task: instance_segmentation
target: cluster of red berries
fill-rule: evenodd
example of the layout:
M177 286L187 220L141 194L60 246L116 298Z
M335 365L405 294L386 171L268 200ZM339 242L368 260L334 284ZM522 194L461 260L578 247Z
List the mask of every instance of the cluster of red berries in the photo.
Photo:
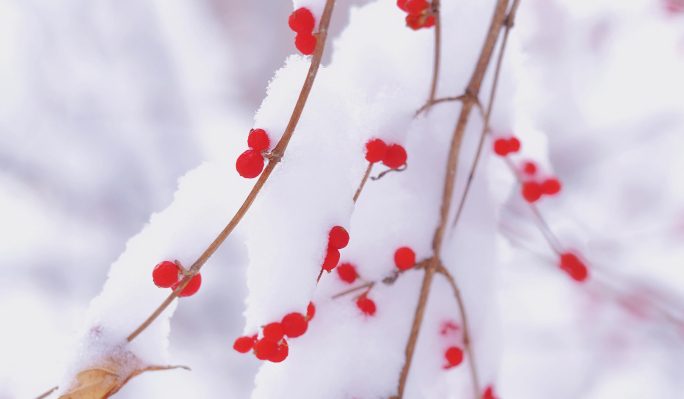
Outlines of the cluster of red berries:
M496 154L500 156L506 156L510 153L514 153L519 151L521 146L520 140L513 136L509 138L499 138L494 141L493 149Z
M407 158L406 150L400 144L395 144L387 145L382 139L372 139L366 143L366 160L372 163L381 162L392 169L396 169L406 164Z
M250 148L241 154L236 161L236 169L241 176L247 178L255 178L263 171L264 165L264 157L263 153L269 149L270 145L270 140L266 132L262 129L251 129L248 138L248 145Z
M161 288L172 288L173 291L178 287L184 275L180 267L175 263L168 261L163 261L155 266L152 274L154 284ZM201 285L201 274L197 273L184 288L179 295L179 297L187 297L195 294L199 289Z
M406 20L407 26L414 30L417 30L421 28L429 28L435 25L435 17L427 0L398 0L397 5L399 8L408 13Z
M315 316L315 306L311 302L307 309L307 315L305 316L297 312L288 314L284 316L281 322L273 322L263 327L262 334L262 338L258 340L258 335L240 337L235 340L233 348L240 353L246 353L252 350L255 356L261 360L267 360L275 363L279 363L286 359L289 353L289 348L285 337L294 338L301 336L308 330L308 322Z
M561 269L567 273L570 277L579 282L582 282L586 280L588 276L588 270L585 264L575 254L567 252L560 255L560 260L559 265Z
M521 189L523 198L528 202L532 203L540 199L544 195L553 195L558 194L561 190L561 183L557 178L553 177L539 180L535 177L537 170L536 165L532 162L524 162L523 169L523 173L528 176L528 180L523 183Z
M325 258L321 269L331 272L337 265L340 259L340 254L339 250L347 246L349 241L349 233L341 226L334 226L329 233L329 239Z
M312 34L315 26L315 18L309 9L305 8L299 8L290 15L288 22L289 27L297 34L295 38L295 46L303 55L312 55L315 49L317 41L316 37Z

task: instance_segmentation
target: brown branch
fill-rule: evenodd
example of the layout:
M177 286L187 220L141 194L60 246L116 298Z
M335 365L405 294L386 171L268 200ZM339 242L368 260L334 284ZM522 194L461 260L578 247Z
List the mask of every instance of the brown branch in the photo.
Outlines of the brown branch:
M374 285L376 283L372 282L370 282L360 286L346 290L333 296L332 299L334 299L348 294L362 289L367 288L370 290Z
M353 202L356 203L357 199L358 199L363 188L370 174L374 164L373 162L369 162L369 165L361 182L353 198Z
M58 386L56 386L51 389L38 397L35 399L42 399L47 397L51 394L58 389Z
M462 140L472 109L478 96L482 81L493 52L501 27L505 19L508 0L498 0L494 12L487 36L473 74L466 90L467 96L463 103L451 144L447 165L447 170L441 208L440 215L440 223L435 233L433 241L433 256L427 266L413 323L406 350L406 360L400 376L398 390L398 398L402 399L405 386L420 328L433 276L440 263L440 256L443 239L448 220L452 199L459 153ZM476 398L481 398L479 391Z
M177 288L153 313L150 317L146 320L132 333L126 338L129 343L149 326L169 305L181 292L195 274L197 274L206 261L212 256L238 224L249 209L260 191L283 156L300 118L312 87L320 65L326 41L328 28L334 6L335 0L327 0L319 25L319 30L317 34L317 42L307 76L288 124L280 140L272 152L268 164L244 202L240 208L224 229L189 270L193 273L185 277Z
M466 95L460 95L462 96L452 97L447 97L438 99L434 99L430 100L418 110L416 112L414 116L415 117L416 117L421 113L433 105L436 104L444 102L459 101L463 101L466 97Z
M469 359L469 363L471 371L471 375L473 380L473 386L476 398L480 398L481 393L480 388L479 379L476 367L471 344L470 335L465 308L458 288L454 279L446 269L440 264L437 271L446 278L451 286L457 302L461 316L464 332L464 345Z
M440 59L441 35L440 1L438 0L432 0L432 9L435 21L435 49L434 68L432 84L428 104L432 105L435 97L438 82L439 68Z
M484 124L475 158L471 167L464 191L459 202L459 206L455 216L452 228L456 227L464 206L482 151L486 135L490 129L489 125L500 74L503 59L510 30L514 24L515 17L520 0L514 0L511 8L504 22L505 30L499 53L495 71L493 84L490 94L489 103L486 111L483 116L484 120Z

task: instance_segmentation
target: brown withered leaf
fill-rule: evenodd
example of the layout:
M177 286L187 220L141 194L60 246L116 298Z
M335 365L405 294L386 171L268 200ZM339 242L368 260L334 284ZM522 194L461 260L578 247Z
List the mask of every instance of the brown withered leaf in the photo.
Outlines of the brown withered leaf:
M59 399L102 399L109 398L117 392L132 378L146 371L165 370L179 368L190 369L184 366L151 366L143 367L138 359L128 352L124 355L104 360L98 365L79 372L76 377L77 382L73 388L66 393L59 397Z

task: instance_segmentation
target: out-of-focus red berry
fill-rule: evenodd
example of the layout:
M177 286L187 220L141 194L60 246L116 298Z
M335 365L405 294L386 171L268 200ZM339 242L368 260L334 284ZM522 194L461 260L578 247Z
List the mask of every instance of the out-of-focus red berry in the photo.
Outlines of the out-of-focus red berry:
M579 282L582 282L586 280L588 276L588 269L584 264L575 254L571 253L564 253L560 255L560 268L570 275L570 277Z
M528 202L532 203L536 201L541 197L542 193L542 189L539 183L533 181L529 181L522 184L522 195L524 199Z
M429 7L429 3L425 0L408 0L405 4L406 11L411 14L420 14L424 11Z
M495 140L493 148L494 148L494 152L498 155L503 156L505 156L510 152L508 139L500 138L496 140Z
M536 174L537 169L536 165L532 162L525 162L524 166L523 167L523 171L525 174L532 175Z
M376 311L376 306L374 302L370 299L367 298L365 294L364 294L357 299L356 303L357 307L361 310L363 314L370 316L374 315Z
M520 150L521 144L519 140L515 137L513 137L508 140L508 144L509 152L516 152Z
M559 193L561 189L561 184L559 180L555 178L545 180L541 185L542 191L545 194L549 195L553 195Z
M337 271L340 279L350 284L354 282L358 276L358 274L355 268L352 264L348 263L343 263L337 267Z

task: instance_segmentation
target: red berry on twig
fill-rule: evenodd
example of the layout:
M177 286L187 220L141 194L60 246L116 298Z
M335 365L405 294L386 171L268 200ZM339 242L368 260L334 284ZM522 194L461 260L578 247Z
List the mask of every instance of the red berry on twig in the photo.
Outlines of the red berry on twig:
M545 194L549 195L553 195L559 193L561 189L561 184L559 180L555 178L545 180L541 185L542 191Z
M405 3L405 5L406 11L410 14L420 14L424 11L429 7L429 3L425 0L410 0Z
M304 334L308 327L308 323L305 317L302 314L294 312L287 315L282 319L281 323L285 329L285 333L288 337L293 338L298 337Z
M361 310L363 314L371 316L375 314L376 310L376 306L374 302L370 299L367 298L365 294L364 294L357 299L356 303L357 307Z
M413 267L416 263L415 258L415 252L411 248L407 247L400 247L395 253L394 257L395 265L401 270L407 270Z
M238 158L236 162L236 168L238 172L242 177L247 178L254 178L258 176L262 171L264 166L264 159L260 152L256 150L250 149L241 154Z
M288 24L291 29L296 32L302 34L311 34L315 26L315 19L311 12L306 8L300 8L291 14L288 20Z
M200 273L197 273L190 281L182 291L179 295L179 297L188 297L193 295L199 290L202 281ZM174 284L171 288L174 290L179 286L182 280Z
M536 201L541 197L542 193L542 189L541 185L536 182L526 182L522 184L522 195L524 199L528 202L532 203Z
M505 156L510 152L508 140L501 138L498 139L494 141L494 151L497 155L504 156Z
M168 261L163 261L155 266L152 275L154 284L161 288L168 288L179 281L179 267L175 263Z
M563 253L560 257L560 268L569 274L571 278L579 282L585 281L588 276L588 269L584 264L575 254L569 253Z
M280 341L283 337L285 333L285 329L283 325L277 322L273 322L265 326L263 330L263 334L264 338L269 339L276 342Z
M315 49L317 41L316 37L310 34L298 33L295 38L295 45L298 50L305 55L312 55Z
M351 284L355 281L358 275L357 271L351 263L345 263L340 265L337 269L338 274L341 279L346 282Z
M268 149L270 145L270 140L266 132L262 129L252 129L248 136L248 146L252 149L258 151L263 151Z
M462 362L463 358L463 352L460 348L456 347L451 347L446 350L445 357L450 364L444 368L449 368L457 366Z
M322 268L327 271L332 271L337 265L340 259L340 254L338 249L331 247L333 246L328 246L326 256L323 263Z
M337 249L341 249L345 248L348 244L349 240L349 235L347 231L341 226L335 226L330 230L329 237L329 245Z
M525 174L532 175L536 174L537 169L536 165L532 162L526 162L523 167L523 171Z
M383 159L387 151L387 145L383 140L379 139L372 139L366 143L366 160L372 163L379 162Z
M393 144L388 147L384 157L382 161L385 165L393 169L399 168L405 164L407 160L407 154L404 148L400 145L396 144Z
M310 321L314 317L316 310L315 305L311 302L310 302L307 308L307 313L306 317L307 321Z
M278 345L277 350L274 355L271 356L268 360L274 363L279 363L283 361L287 358L289 352L289 348L286 341L284 341L284 343Z
M519 140L515 137L513 137L508 140L508 144L509 152L516 152L520 150L521 144Z
M273 356L278 351L278 346L277 342L270 340L266 338L262 338L261 340L257 341L254 347L254 352L257 358L261 360L267 360Z
M254 346L256 340L252 337L248 337L244 336L236 339L233 346L234 350L235 350L241 353L246 353L250 351Z

